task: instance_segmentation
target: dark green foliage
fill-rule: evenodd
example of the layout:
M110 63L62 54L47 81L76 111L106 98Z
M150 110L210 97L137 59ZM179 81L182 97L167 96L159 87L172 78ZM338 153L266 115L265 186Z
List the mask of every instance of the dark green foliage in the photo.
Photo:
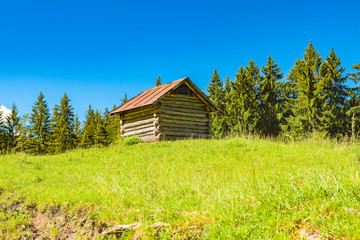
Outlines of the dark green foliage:
M290 72L288 79L291 83L292 89L289 91L296 97L291 99L289 98L293 115L289 117L288 122L293 132L299 134L303 134L312 133L320 130L321 107L322 99L320 95L321 93L321 85L318 84L321 82L321 73L322 59L320 55L313 46L311 42L310 42L303 56L303 60L298 59Z
M99 110L94 111L89 104L89 108L87 112L79 145L82 147L87 148L93 146L107 146L117 140L119 136L120 128L120 121L119 116L115 115L110 115L108 109L106 108L103 114L103 116Z
M253 60L251 60L246 68L241 66L237 74L235 74L236 78L235 82L232 85L230 95L227 99L228 104L226 109L228 117L226 118L228 119L227 123L231 133L240 134L248 134L256 132L256 126L259 119L258 104L258 97L257 93L256 84L260 78L260 70Z
M108 145L114 142L119 138L120 130L120 116L116 114L112 115L110 115L108 109L106 108L103 114L103 123L106 135L106 138L105 145Z
M354 65L353 64L352 69L354 69L358 72L352 73L349 74L349 79L354 81L355 83L359 83L358 82L360 79L360 63Z
M346 99L347 101L348 93L347 95L348 90L345 85L346 77L342 75L345 70L345 68L341 66L340 58L335 55L334 49L332 49L321 68L321 72L322 78L318 85L318 89L320 90L323 101L322 111L321 126L320 130L334 137L342 134L343 132L346 121L346 113L349 109L347 104L345 104Z
M106 139L107 137L107 133L105 127L104 122L101 115L100 111L96 110L94 114L94 125L95 129L94 136L94 144L98 146L103 145L107 145Z
M37 100L33 106L31 115L30 116L30 133L31 133L27 149L30 153L43 154L47 153L49 149L48 150L51 140L51 128L50 115L48 105L43 95L40 91L40 94Z
M81 137L80 146L86 148L91 146L94 145L95 141L95 134L96 130L95 121L95 115L94 111L91 107L91 105L89 105L89 108L87 112L86 111L86 116L83 128L82 136Z
M79 145L82 132L81 129L81 124L78 117L78 115L77 113L74 121L74 145L76 149Z
M218 111L211 113L213 137L219 138L234 134L258 134L265 137L272 137L297 138L315 134L319 136L328 136L336 139L351 137L355 143L360 133L360 87L349 88L346 84L348 79L354 81L356 85L360 79L360 63L353 65L354 73L344 74L345 69L341 64L340 59L332 49L324 61L311 42L303 55L303 59L297 59L285 81L279 66L271 56L268 57L266 65L260 68L251 60L246 67L241 66L235 76L235 80L231 81L228 75L222 82L216 67L210 80L207 90L209 97L218 107ZM102 112L92 109L90 105L85 120L82 125L77 115L75 116L69 99L65 93L59 105L55 105L51 117L44 96L41 92L33 106L32 113L20 117L14 103L11 115L5 118L0 110L0 154L8 152L25 151L36 154L59 153L79 147L107 146L118 140L120 135L120 115L110 115L107 108ZM137 138L125 140L125 144L131 144L141 141ZM160 75L155 81L156 86L162 85ZM121 104L128 101L126 92Z
M8 151L14 152L18 150L20 150L18 145L22 137L22 127L21 118L18 113L15 103L14 103L11 110L11 114L5 118L5 126L4 126L7 144L7 147Z
M209 94L214 103L218 105L222 114L220 118L214 113L212 127L214 137L225 136L229 134L259 134L263 136L278 137L276 136L300 138L310 135L334 137L338 139L349 136L357 137L360 129L360 91L358 87L348 88L346 84L347 78L356 82L360 79L360 63L352 67L359 72L344 75L345 68L341 64L340 59L332 49L324 61L311 42L306 49L302 59L297 59L285 81L277 63L269 56L266 65L261 68L261 73L254 61L250 61L248 67L240 67L234 82L230 81L229 77L226 78L224 88L216 69L208 87Z
M163 83L160 82L162 81L161 76L158 76L157 80L156 78L154 82L155 84L155 86L159 86Z
M60 153L65 151L71 149L75 148L75 144L74 139L75 141L74 126L74 115L72 106L70 105L70 101L71 101L65 93L63 97L60 102L60 106L56 104L53 110L53 115L52 120L53 130L52 149L51 147L52 152L56 153Z
M285 100L283 91L284 87L282 81L283 75L284 74L280 73L281 69L271 56L268 57L267 65L262 67L262 71L263 75L260 79L259 88L259 95L260 105L259 103L260 118L258 124L259 132L266 136L276 136L280 133L281 129L280 125L283 115Z
M209 92L209 97L215 104L219 109L218 111L212 113L212 132L214 137L223 137L225 133L224 128L225 120L224 116L225 108L224 97L225 99L225 90L223 86L223 82L221 80L216 68L215 69L213 75L210 80L209 86L207 88L208 94Z
M139 136L135 135L135 136L128 137L123 139L124 144L127 145L132 145L137 144L141 142L141 140Z
M122 104L126 103L128 100L126 92L123 99L121 99ZM114 107L114 109L115 109L115 108Z

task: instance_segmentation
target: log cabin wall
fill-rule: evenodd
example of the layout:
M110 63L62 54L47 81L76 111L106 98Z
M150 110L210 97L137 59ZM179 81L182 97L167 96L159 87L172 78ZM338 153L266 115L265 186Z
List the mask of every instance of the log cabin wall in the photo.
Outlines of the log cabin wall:
M219 110L201 91L188 77L147 90L141 93L111 112L109 114L120 114L121 137L127 137L137 135L144 141L174 140L186 138L190 137L207 138L211 137L211 112Z
M159 139L155 139L159 134L155 119L157 118L158 110L157 106L149 106L138 109L136 109L125 112L120 115L120 124L121 128L120 131L122 137L127 137L137 135L141 138L142 141L155 141Z
M194 94L190 94L186 95L173 93L169 94L160 101L159 110L159 128L162 138L168 140L179 139L188 137L211 138L211 130L210 126L211 118L209 107L198 97Z

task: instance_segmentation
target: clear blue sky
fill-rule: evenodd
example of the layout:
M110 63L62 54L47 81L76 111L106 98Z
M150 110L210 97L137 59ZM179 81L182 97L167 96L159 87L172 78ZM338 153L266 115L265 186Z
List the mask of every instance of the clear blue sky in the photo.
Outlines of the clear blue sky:
M106 106L118 105L125 92L132 97L144 90L153 87L155 78L161 74L164 83L188 76L202 89L206 86L216 66L223 80L228 73L232 80L240 65L246 65L251 58L260 66L264 64L268 55L271 54L287 74L297 58L301 58L310 39L325 58L333 46L348 72L353 64L360 62L360 1L315 1L195 1L105 1L75 1L27 1L1 0L0 5L0 104L9 108L14 101L21 114L29 112L40 91L43 92L51 108L58 102L65 92L69 95L76 112L82 119L89 104L102 111Z

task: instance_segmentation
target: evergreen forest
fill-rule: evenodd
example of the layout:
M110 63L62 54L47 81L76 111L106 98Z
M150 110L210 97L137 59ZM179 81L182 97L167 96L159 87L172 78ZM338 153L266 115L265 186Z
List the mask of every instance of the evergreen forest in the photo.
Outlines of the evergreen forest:
M360 129L360 89L349 85L356 86L360 78L360 63L352 65L351 73L346 74L339 58L333 48L324 59L310 41L302 57L296 60L288 75L284 76L278 63L269 55L265 66L259 67L254 61L250 60L247 66L240 66L233 82L228 75L223 81L220 77L216 68L210 80L207 90L209 98L218 106L219 111L212 113L212 133L214 138L223 138L228 136L247 135L257 135L261 137L288 139L300 139L310 137L329 137L339 140L343 139L356 140ZM88 148L94 146L107 146L119 138L119 116L109 115L109 108L102 112L89 106L84 122L80 122L71 104L71 100L65 93L60 102L53 107L51 112L43 93L41 92L33 105L31 113L20 116L14 103L12 107L10 116L3 117L0 110L0 153L26 152L32 154L55 154L78 148ZM161 85L161 76L154 80L156 86ZM128 100L125 93L122 103Z

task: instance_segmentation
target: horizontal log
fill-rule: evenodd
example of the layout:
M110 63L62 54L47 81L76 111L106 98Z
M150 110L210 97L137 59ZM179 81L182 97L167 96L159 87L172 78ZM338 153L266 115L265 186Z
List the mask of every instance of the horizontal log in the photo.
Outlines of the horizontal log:
M140 136L140 139L144 142L149 142L158 141L158 138L157 137L153 135L148 135L150 136Z
M179 124L199 125L204 126L208 126L209 124L209 122L198 122L185 120L173 119L162 117L163 118L159 118L159 121L160 125L168 123Z
M196 97L194 99L193 97L189 98L186 96L182 96L180 95L175 97L171 96L167 96L162 100L177 101L187 102L194 103L199 103L204 104L200 99ZM180 96L182 97L179 97Z
M149 118L151 119L148 119L137 121L130 123L123 124L121 127L124 128L129 128L141 125L144 125L150 123L152 123L156 120L153 118Z
M169 94L165 97L181 98L192 99L200 99L196 96L192 96L177 94Z
M195 129L208 130L209 128L209 126L205 125L197 125L189 123L190 122L181 123L175 122L177 123L167 122L160 122L160 127L173 127L186 128Z
M200 133L209 134L209 129L202 129L186 128L176 128L172 127L162 126L160 130L163 132L168 131L181 132L196 133Z
M164 110L169 110L178 112L195 113L203 114L207 114L210 112L205 111L203 107L203 109L197 109L187 108L184 106L179 106L173 107L166 105L162 105L159 107L159 111Z
M146 111L135 112L131 114L126 114L126 112L123 116L122 120L130 119L132 118L136 118L148 115L151 115L157 112L155 111L157 110L151 109Z
M160 116L163 114L177 115L182 116L196 117L203 118L207 118L207 114L196 113L190 112L183 112L171 110L163 109L161 109L159 110Z
M194 102L189 102L174 100L164 100L166 99L162 100L162 103L166 104L170 104L184 106L202 107L205 107L205 104L201 102L200 103Z
M157 108L152 105L148 106L132 109L121 113L124 115L132 115L136 114L140 112L144 112L153 110L157 110L155 109Z
M125 137L127 136L136 135L147 132L151 132L154 131L155 127L153 126L151 127L142 129L134 131L127 132L121 135Z
M124 133L138 130L146 128L154 127L155 126L153 122L151 123L145 124L132 127L126 128L121 128L121 129Z
M152 131L148 132L146 132L144 133L138 134L139 137L151 136L155 136L154 132Z
M130 117L124 117L123 122L124 124L134 122L143 120L147 119L154 118L154 114L149 114L147 115L132 116Z
M195 110L204 111L205 109L205 105L203 106L195 106L183 105L175 104L171 104L167 102L162 102L161 107L167 107L178 108L182 108L191 110Z
M180 136L180 137L184 136L189 137L209 137L210 135L211 134L197 133L180 132L176 131L164 131L162 132L166 135L164 136Z
M162 113L160 117L160 119L164 118L171 119L183 120L188 121L199 122L203 122L208 123L209 121L209 119L208 118L194 117L179 115L172 114L168 114Z

